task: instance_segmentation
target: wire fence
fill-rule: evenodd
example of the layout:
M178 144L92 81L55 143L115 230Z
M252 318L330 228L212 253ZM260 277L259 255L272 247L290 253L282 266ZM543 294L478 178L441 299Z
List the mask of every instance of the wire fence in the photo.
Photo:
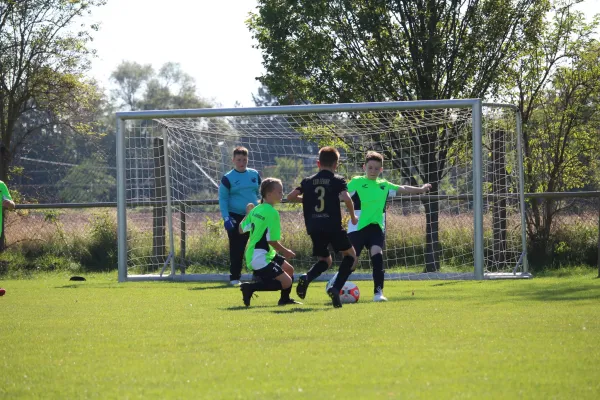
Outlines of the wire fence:
M562 265L580 264L597 265L600 278L600 191L594 192L544 193L526 194L527 212L528 248L530 264L550 263ZM35 252L53 251L53 248L60 247L72 252L77 252L77 243L84 243L89 239L104 235L110 240L116 237L116 203L112 202L97 203L17 204L15 212L5 212L4 225L5 247L6 251ZM220 221L216 201L206 201L206 211L192 218L187 224L203 224L200 230L205 235L211 235L211 239L219 237L226 244L226 239ZM410 219L405 219L402 224L410 223ZM116 242L112 251L116 254Z

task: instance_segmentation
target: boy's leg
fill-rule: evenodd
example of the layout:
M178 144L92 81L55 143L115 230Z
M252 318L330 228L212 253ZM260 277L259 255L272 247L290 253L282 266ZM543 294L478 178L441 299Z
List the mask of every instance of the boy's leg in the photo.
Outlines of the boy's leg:
M382 251L381 247L377 246L372 246L370 251L373 270L374 294L381 293L383 292L384 282L384 267Z
M296 289L297 294L301 299L305 298L308 286L312 281L318 277L330 267L332 263L332 260L327 247L329 242L324 236L322 232L310 234L313 245L313 256L317 256L318 260L310 269L307 273L299 277Z
M249 237L249 233L240 234L238 228L244 216L242 215L230 213L230 214L236 221L234 229L227 231L229 242L230 268L230 282L237 284L241 278L242 266L245 248Z
M379 225L372 224L368 226L369 230L368 241L368 246L370 250L370 255L373 271L372 273L374 285L374 301L387 301L387 298L383 295L384 281L384 266L382 250L384 245L384 234Z
M254 274L261 279L255 282L243 283L240 286L240 290L242 291L244 304L248 307L250 305L250 301L254 292L261 291L278 291L291 286L291 279L283 270L280 266L274 263L270 263L263 268L254 271ZM280 276L285 275L284 278Z
M289 287L285 286L283 280L282 283L281 296L278 305L297 304L303 304L289 297L291 292L294 278L294 268L287 261L283 261L282 266L283 271L289 276L290 280Z
M334 249L337 251L341 251L343 258L340 265L338 274L333 286L338 292L342 289L355 267L357 260L356 252L349 239L345 230L335 235L334 244Z

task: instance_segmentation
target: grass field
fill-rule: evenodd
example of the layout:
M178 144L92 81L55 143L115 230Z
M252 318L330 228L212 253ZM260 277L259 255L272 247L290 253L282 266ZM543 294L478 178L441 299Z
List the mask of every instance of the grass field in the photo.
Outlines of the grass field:
M600 397L600 282L590 270L586 275L538 278L527 281L455 281L389 282L385 285L389 303L371 303L371 282L357 282L363 293L360 303L333 310L324 292L324 282L311 285L304 306L277 307L277 293L260 293L249 309L243 307L239 290L216 283L116 283L116 273L89 275L87 282L70 282L68 276L56 273L25 280L0 280L7 293L0 300L0 398L85 398L304 399L366 399L457 398L596 399Z

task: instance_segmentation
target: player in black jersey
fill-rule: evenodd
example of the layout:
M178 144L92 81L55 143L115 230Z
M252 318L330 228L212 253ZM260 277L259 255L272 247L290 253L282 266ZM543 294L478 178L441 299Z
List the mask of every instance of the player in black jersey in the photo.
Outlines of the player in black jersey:
M304 300L310 283L330 267L332 263L332 258L327 248L330 243L335 251L342 253L343 257L335 283L328 291L334 307L338 308L342 306L339 295L340 291L354 268L356 261L356 253L350 242L346 231L342 226L340 200L345 203L353 223L358 221L355 215L353 203L347 191L347 184L345 179L335 173L339 159L339 152L334 147L325 147L320 149L317 164L320 170L317 174L303 179L300 185L287 196L287 200L291 202L302 202L304 216L307 232L311 238L313 245L313 255L318 257L318 260L307 273L299 277L296 290L299 297Z

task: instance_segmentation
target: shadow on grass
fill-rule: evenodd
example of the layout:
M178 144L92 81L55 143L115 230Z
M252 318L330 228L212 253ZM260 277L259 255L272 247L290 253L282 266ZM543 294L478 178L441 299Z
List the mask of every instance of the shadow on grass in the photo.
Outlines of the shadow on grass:
M265 311L268 312L279 314L300 313L307 312L322 311L326 311L322 309L307 307L309 308L299 307L295 307L293 308L282 309L274 310Z
M248 310L253 309L257 309L268 308L279 307L276 305L270 305L266 304L262 305L256 305L252 304L249 308L244 305L227 307L228 308L220 308L221 310L230 311Z
M462 281L458 280L454 281L452 281L444 282L436 284L431 285L431 287L435 287L451 285L462 283Z
M76 289L80 288L85 289L111 289L109 290L118 289L126 289L126 287L120 286L110 286L82 285L65 285L63 286L57 286L54 288L59 289Z
M576 287L550 288L534 290L514 290L511 294L515 296L519 296L530 300L545 301L569 301L592 300L600 300L600 285L588 285L590 284Z
M232 285L226 284L222 284L218 286L200 286L189 288L188 289L188 290L195 291L212 290L215 289L222 289L229 288L236 289L231 286Z

